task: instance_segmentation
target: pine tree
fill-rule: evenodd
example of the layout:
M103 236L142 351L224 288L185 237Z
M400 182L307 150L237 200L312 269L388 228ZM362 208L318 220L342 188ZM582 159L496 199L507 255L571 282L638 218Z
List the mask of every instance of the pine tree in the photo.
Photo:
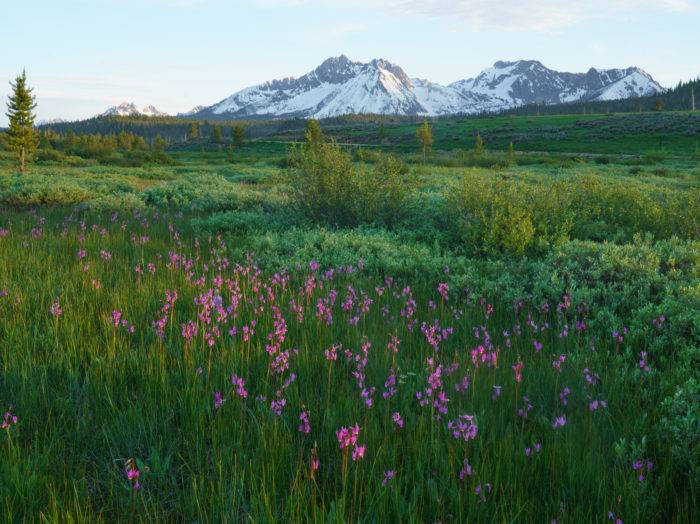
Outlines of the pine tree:
M378 132L378 137L380 141L383 141L386 136L386 134L385 127L383 122L381 122L379 123Z
M513 166L517 164L514 151L513 143L511 142L509 143L508 152L508 165Z
M485 149L483 140L479 132L477 132L477 135L475 140L474 151L475 154L480 155L484 153Z
M162 138L160 134L157 134L154 141L153 146L153 148L154 152L158 153L162 153L164 151L166 144L165 140Z
M190 130L188 136L190 140L198 139L200 135L199 124L198 122L192 122L190 128Z
M133 135L132 138L132 149L135 150L142 150L144 151L148 149L147 143L143 137L138 135Z
M232 129L232 144L237 148L242 148L245 138L245 130L241 124L235 124Z
M427 121L424 121L422 125L417 129L416 134L417 139L420 145L422 150L423 160L425 163L426 155L431 151L433 142L432 130L430 126Z
M691 87L691 111L694 112L696 111L696 106L695 99L694 88Z
M72 152L72 151L76 144L76 139L75 134L72 128L68 128L65 135L64 144L64 149L68 152Z
M6 114L9 119L9 127L7 135L8 148L15 153L20 171L24 171L33 153L37 148L39 140L34 125L35 116L33 112L36 107L35 97L32 93L33 89L28 87L26 81L26 74L23 70L21 75L16 78L14 83L10 82L13 92L8 101Z
M47 130L43 132L39 132L39 148L45 149L49 149L52 147L51 144Z
M232 163L234 162L233 147L230 143L226 150L226 154L227 162Z
M222 137L221 128L218 124L213 124L212 129L212 133L210 137L210 141L213 143L217 143L221 142Z

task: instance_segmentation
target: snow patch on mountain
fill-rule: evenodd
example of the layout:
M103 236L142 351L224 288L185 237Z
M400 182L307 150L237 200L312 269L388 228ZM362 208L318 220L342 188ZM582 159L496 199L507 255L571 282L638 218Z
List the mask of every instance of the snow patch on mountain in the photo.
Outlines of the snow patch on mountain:
M177 114L178 117L187 117L195 115L200 112L207 108L206 107L202 105L198 105L186 112Z
M133 102L122 102L121 104L111 107L99 115L97 116L149 116L153 117L160 116L168 116L168 114L159 110L152 105L147 105L142 108L138 108Z
M644 71L635 68L635 70L625 76L602 89L594 100L612 100L654 95L659 92L660 86Z

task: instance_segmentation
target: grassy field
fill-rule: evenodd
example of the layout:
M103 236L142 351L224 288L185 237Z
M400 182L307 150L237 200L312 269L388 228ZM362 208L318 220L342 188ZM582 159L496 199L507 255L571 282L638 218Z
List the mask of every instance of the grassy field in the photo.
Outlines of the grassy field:
M436 150L472 149L476 135L480 133L488 148L505 151L511 141L518 151L552 152L578 154L640 155L649 151L664 150L672 156L688 157L698 152L698 143L700 132L700 114L688 112L666 112L662 113L518 116L470 117L460 118L452 117L434 122L433 129ZM403 153L415 151L415 124L389 121L384 125L385 137L380 141L378 123L341 124L327 127L327 133L342 142L368 144ZM278 139L301 139L302 133L298 130L277 134Z
M74 157L34 164L27 173L17 173L7 152L0 155L0 409L4 415L0 438L0 512L4 521L362 521L691 522L700 515L700 164L692 157L698 122L696 114L664 113L656 115L491 118L436 122L434 152L423 162L417 153L414 124L386 124L386 139L377 141L373 123L323 129L327 136L366 147L317 145L291 153L288 142L302 138L296 131L249 142L232 154L203 140L171 145L172 164L117 167ZM478 130L491 150L481 155L468 151ZM503 151L512 140L517 146L514 164ZM396 153L398 161L388 161L379 151Z

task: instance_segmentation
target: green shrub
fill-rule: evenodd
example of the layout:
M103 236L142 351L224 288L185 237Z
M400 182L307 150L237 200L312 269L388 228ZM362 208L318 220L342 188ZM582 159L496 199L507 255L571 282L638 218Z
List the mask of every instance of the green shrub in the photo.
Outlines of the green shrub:
M381 156L370 169L363 167L354 168L350 157L336 142L307 145L294 151L293 156L294 160L290 175L291 197L296 207L313 220L340 226L350 226L366 223L393 224L406 215L413 187L408 179L408 170L403 163L390 156Z
M6 179L0 179L0 203L15 207L29 207L41 205L51 206L56 205L70 205L91 199L90 191L73 180L54 180L37 177L13 177Z
M73 205L104 196L116 195L133 192L133 187L126 179L110 174L82 173L78 176L67 176L63 170L38 174L18 174L4 177L0 177L0 204L18 207L25 207L41 205L55 206L60 205Z
M657 239L669 238L675 235L684 238L696 238L700 230L700 189L676 189L628 181L620 181L589 175L556 179L527 176L520 178L511 178L489 174L467 174L461 182L448 189L445 196L455 232L465 245L486 253L506 253L518 255L541 253L570 239L622 242L630 242L638 232L645 232Z
M86 201L79 205L78 208L91 211L100 212L129 211L137 210L142 210L146 208L144 201L136 193L121 193L114 195L104 195Z
M143 196L144 202L150 206L211 211L233 209L241 209L258 203L260 199L255 193L229 181L220 175L204 174L189 174L177 179L159 184L144 191Z
M65 154L58 150L50 148L41 148L37 150L35 157L36 161L41 163L50 162L56 162L61 163L65 160L66 156Z
M254 233L263 233L273 231L283 231L293 226L293 218L283 211L275 213L269 213L260 209L254 210L230 211L216 213L203 217L190 220L194 231L214 233L225 232L240 236L248 236Z
M659 427L659 440L670 445L675 470L684 473L678 482L684 483L689 482L695 492L700 488L700 381L697 376L689 379L684 383L676 387L673 393L666 398L661 405L661 423Z
M566 241L572 226L567 193L560 184L531 183L521 180L503 178L492 175L481 176L467 175L463 180L447 191L448 208L454 219L453 223L459 237L479 251L490 253L500 252L519 255L546 249Z
M642 160L645 164L650 165L656 164L668 158L668 153L663 150L653 150L647 152L643 155Z
M365 148L357 148L353 150L353 160L359 162L373 163L378 162L381 158L383 154L379 151L375 151L369 150Z

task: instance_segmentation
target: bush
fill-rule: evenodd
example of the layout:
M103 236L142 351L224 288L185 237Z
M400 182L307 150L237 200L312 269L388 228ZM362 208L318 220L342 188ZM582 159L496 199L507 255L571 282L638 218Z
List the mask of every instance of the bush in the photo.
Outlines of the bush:
M468 247L487 253L505 253L518 255L541 253L570 239L622 242L630 242L638 232L647 232L657 239L669 238L675 235L684 238L696 238L700 230L700 189L675 189L628 181L623 182L590 175L551 180L532 177L512 178L495 175L470 175L447 191L448 212L452 215L455 233Z
M143 194L144 201L147 205L168 208L186 208L207 211L241 209L259 202L260 198L257 194L238 185L230 182L220 175L202 174L189 174L175 180L162 183L148 189Z
M78 209L99 212L130 211L137 210L142 210L146 207L144 202L137 194L131 193L120 193L122 194L100 196L84 202L78 206Z
M646 152L643 156L642 160L645 164L650 165L656 164L663 161L668 157L668 153L663 150L654 150Z
M559 244L567 240L572 227L567 194L559 184L536 184L494 176L478 176L468 175L458 184L448 190L446 197L457 235L470 246L479 251L490 253L500 252L519 255L542 250Z
M354 161L360 162L373 163L378 162L381 158L383 154L379 151L372 151L365 148L358 148L353 151L353 157Z
M214 233L225 232L244 237L256 233L263 233L273 231L284 231L294 224L287 213L280 212L276 213L268 213L258 209L256 210L230 211L215 213L208 216L191 220L191 225L195 231Z
M700 382L697 377L690 378L683 384L678 386L673 393L662 402L661 409L660 440L670 444L672 457L675 462L673 470L683 472L685 478L681 478L679 482L690 482L696 492L700 487Z
M408 170L403 163L390 156L381 156L371 168L354 168L350 156L342 150L336 142L307 145L293 152L293 166L290 173L291 197L297 208L311 219L338 226L350 226L366 223L393 224L406 215L412 187L407 177Z
M91 195L89 190L73 180L53 180L46 177L31 176L33 177L21 176L23 177L11 177L0 181L0 204L16 207L30 207L42 205L50 206L57 205L71 205L89 200Z
M79 175L67 175L67 170L58 170L40 174L18 174L0 178L0 204L18 207L28 207L41 205L54 206L63 205L68 206L107 196L114 196L134 192L134 187L123 176L117 176L107 173L92 173L84 172Z
M430 159L430 163L443 167L477 167L497 169L504 169L511 166L511 164L506 154L494 152L486 152L478 153L473 150L466 151L462 150L455 150L455 151L434 156ZM413 162L418 163L423 163L422 157L417 156L413 158Z
M57 162L61 163L65 160L66 156L65 154L58 150L50 148L41 148L37 150L35 158L36 158L37 162L43 163L46 162Z

